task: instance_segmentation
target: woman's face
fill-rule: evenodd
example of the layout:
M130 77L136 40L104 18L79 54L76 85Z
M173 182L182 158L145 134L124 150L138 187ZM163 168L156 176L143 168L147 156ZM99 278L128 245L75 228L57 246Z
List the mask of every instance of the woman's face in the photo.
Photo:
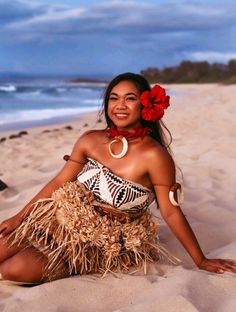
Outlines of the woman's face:
M129 130L140 125L141 125L140 120L141 113L140 94L134 83L130 81L122 81L116 85L111 91L109 98L108 105L108 115L111 120L115 126L119 129Z

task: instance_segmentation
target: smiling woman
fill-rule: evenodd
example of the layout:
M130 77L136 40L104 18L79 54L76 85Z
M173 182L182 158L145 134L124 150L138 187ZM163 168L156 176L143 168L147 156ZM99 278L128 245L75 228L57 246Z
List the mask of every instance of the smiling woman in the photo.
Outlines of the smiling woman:
M131 73L124 73L114 78L107 87L104 97L104 111L108 127L102 130L93 130L82 135L75 144L70 156L64 158L67 162L58 174L16 215L0 224L0 272L3 278L28 283L42 283L77 274L100 273L104 275L110 271L126 272L135 267L141 269L146 273L148 263L156 261L163 255L173 262L178 262L160 243L157 235L159 226L153 219L148 206L156 199L161 215L172 231L183 245L197 266L201 269L215 273L236 272L236 265L234 261L219 259L209 259L205 257L191 228L180 207L180 201L183 197L181 185L175 180L175 165L168 148L168 144L163 134L163 123L160 119L169 105L169 98L161 86L155 86L152 90L143 76Z

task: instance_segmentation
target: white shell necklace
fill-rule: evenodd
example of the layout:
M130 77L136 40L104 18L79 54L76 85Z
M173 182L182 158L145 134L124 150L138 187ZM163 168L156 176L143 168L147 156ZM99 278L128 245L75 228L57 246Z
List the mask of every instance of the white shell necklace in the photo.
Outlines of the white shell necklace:
M128 143L127 139L123 136L116 136L109 144L109 151L110 155L114 158L119 159L123 157L127 154L128 150ZM112 144L116 143L117 142L121 142L122 144L122 149L120 153L118 154L114 154L112 151Z

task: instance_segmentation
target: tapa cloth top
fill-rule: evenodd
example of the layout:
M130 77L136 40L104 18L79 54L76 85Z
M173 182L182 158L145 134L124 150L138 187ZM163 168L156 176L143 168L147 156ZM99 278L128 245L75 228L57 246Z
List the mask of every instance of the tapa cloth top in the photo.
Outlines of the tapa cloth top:
M92 191L96 198L101 201L107 203L120 210L132 213L141 212L145 211L154 199L154 195L152 191L148 188L142 185L120 177L120 176L114 174L112 171L96 160L89 158L87 162L80 173L77 175L77 180L85 186L88 190Z

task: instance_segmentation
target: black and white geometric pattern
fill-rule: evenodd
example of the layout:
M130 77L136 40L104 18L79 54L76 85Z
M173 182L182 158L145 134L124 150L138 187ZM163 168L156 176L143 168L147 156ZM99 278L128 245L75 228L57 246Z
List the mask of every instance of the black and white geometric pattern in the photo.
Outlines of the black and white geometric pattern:
M146 210L150 204L154 199L154 195L151 190L139 184L122 178L112 173L108 168L101 164L96 160L89 158L83 169L79 174L77 178L79 182L83 184L87 189L93 192L97 199L109 204L118 209L131 213L140 212Z

